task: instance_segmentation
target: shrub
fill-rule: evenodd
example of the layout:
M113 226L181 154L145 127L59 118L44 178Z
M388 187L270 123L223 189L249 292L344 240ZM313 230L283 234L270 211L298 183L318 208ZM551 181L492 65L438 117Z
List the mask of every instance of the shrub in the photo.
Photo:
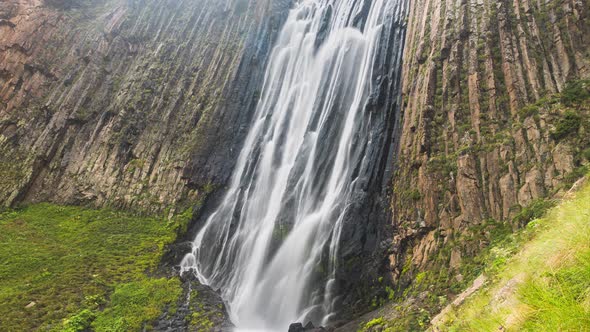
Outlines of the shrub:
M519 114L522 121L530 116L531 116L539 114L539 108L537 105L533 104L532 105L528 105L522 108L519 112Z
M92 323L96 317L96 314L90 310L84 309L77 314L68 319L64 321L63 326L62 332L74 332L85 331L89 329Z
M580 166L564 176L564 187L565 185L567 190L568 189L579 179L588 173L590 170L588 166Z
M585 100L590 98L590 80L579 80L568 83L564 89L561 94L561 99L562 103L568 106L572 106L573 104L577 104Z
M578 131L580 127L581 120L581 116L571 110L569 110L564 113L563 118L558 121L555 128L551 133L551 137L555 140L559 140L564 138L569 135Z
M519 225L523 226L527 224L531 221L539 218L543 216L547 210L555 206L555 202L551 200L541 199L537 199L533 201L528 206L523 209L514 217L513 221Z
M375 326L384 324L384 320L383 317L379 317L367 322L364 326L363 332L364 331L366 331L370 329Z
M421 195L420 191L416 189L410 192L410 198L415 201L416 201L420 200L422 196Z

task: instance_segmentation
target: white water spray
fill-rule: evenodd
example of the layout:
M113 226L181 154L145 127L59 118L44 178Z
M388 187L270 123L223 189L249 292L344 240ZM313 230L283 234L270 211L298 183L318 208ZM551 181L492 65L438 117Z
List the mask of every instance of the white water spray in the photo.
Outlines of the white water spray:
M365 153L373 143L369 134L371 114L365 108L372 90L373 70L385 20L402 17L405 7L402 0L300 0L291 10L270 57L260 98L252 125L240 154L226 195L195 238L192 251L181 262L182 272L193 271L201 282L220 290L228 306L232 322L241 330L268 331L286 331L291 322L327 323L334 310L335 295L333 287L339 239L343 219L358 180L358 169L369 161Z

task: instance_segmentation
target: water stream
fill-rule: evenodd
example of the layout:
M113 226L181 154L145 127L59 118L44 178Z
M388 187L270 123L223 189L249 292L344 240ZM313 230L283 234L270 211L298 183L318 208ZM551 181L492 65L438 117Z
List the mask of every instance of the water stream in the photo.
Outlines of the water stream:
M192 251L181 263L182 271L195 273L201 282L221 291L233 322L240 330L265 331L286 331L290 323L312 321L316 324L326 324L334 312L337 296L334 286L338 247L343 218L358 187L359 171L373 157L366 154L375 143L370 134L372 114L365 107L373 90L374 70L379 44L388 37L383 34L384 25L405 16L405 0L301 0L294 4L279 35L269 60L257 109L225 196L196 236Z

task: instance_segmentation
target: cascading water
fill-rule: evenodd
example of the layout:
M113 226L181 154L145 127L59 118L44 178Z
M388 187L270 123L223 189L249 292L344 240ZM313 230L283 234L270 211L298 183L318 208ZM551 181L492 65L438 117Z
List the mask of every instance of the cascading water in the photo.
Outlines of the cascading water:
M260 98L252 125L238 159L227 193L195 238L192 253L186 255L181 264L182 272L193 271L203 283L219 290L227 303L232 321L240 329L276 331L286 331L291 322L327 323L334 309L335 293L333 288L342 221L358 187L359 173L370 161L367 152L376 150L372 145L381 144L370 135L372 114L366 107L373 89L375 63L380 43L388 38L383 36L383 25L402 21L405 16L405 0L300 0L291 10L270 57Z

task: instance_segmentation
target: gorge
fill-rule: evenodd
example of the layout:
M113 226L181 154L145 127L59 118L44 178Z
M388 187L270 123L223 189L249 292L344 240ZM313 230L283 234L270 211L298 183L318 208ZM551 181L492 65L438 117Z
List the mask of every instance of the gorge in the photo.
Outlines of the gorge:
M216 331L227 329L228 319L241 331L287 331L291 323L311 323L340 331L412 331L433 328L434 317L482 275L496 273L487 267L496 249L565 197L572 185L587 174L590 160L590 6L586 0L454 0L99 0L11 0L0 3L0 204L0 224L6 245L0 257L6 268L0 270L0 298L9 304L0 309L0 330L113 330ZM17 249L26 243L35 248L47 238L70 230L73 222L80 231L97 226L96 238L104 237L105 248L89 239L34 259ZM67 275L50 268L66 260L53 259L70 252L88 259L88 267ZM51 241L68 243L78 234ZM506 327L517 331L521 323L512 321ZM124 313L123 307L132 307L143 312ZM67 283L80 283L70 295ZM146 218L144 230L137 218ZM70 328L80 320L82 329Z

